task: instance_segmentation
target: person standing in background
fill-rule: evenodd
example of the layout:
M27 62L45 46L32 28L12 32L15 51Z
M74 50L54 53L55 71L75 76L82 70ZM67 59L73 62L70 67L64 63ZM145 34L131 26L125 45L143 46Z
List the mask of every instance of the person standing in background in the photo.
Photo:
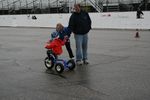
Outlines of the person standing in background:
M88 32L90 31L91 27L91 19L88 13L82 10L80 4L75 4L74 7L75 12L73 12L69 20L69 25L67 26L71 29L74 34L76 46L76 64L79 65L85 64L89 64L88 59L87 48L88 50Z
M144 15L141 9L139 8L138 7L137 14L137 19L143 18L142 17L142 15Z

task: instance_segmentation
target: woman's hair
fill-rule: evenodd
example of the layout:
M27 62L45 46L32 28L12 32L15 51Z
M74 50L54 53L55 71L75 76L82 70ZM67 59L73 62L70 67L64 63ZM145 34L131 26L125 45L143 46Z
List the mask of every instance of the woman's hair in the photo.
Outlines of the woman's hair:
M81 8L81 6L78 2L78 4L74 4L74 6L77 6Z

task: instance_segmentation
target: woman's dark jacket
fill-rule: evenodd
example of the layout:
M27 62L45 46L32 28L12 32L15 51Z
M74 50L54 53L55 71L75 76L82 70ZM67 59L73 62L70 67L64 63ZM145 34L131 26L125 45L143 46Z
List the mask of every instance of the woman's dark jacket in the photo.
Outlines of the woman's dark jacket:
M69 26L68 26L72 31L74 34L78 34L82 35L86 34L90 31L91 27L91 20L89 14L86 12L81 10L81 12L79 13L74 12L71 16L69 22Z

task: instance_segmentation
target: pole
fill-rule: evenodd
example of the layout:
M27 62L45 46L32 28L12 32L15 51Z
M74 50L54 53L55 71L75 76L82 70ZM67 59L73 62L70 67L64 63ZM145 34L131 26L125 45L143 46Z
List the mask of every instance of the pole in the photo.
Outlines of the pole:
M26 5L27 15L28 13L28 4L27 0L26 1Z
M70 0L68 0L68 5L69 13L71 13L71 7Z
M49 13L51 12L50 9L50 0L48 0L48 1Z
M120 12L120 0L118 0L118 6Z
M147 10L148 0L145 0L145 12Z
M59 13L59 9L58 4L59 0L57 0L57 13Z
M1 1L2 3L2 15L3 13L3 1Z
M106 3L106 7L108 13L108 5L109 1L107 0Z
M35 15L35 9L34 0L33 1L33 11Z
M41 14L42 12L42 0L40 0L40 4Z
M9 15L9 4L8 0L7 1L8 13Z
M20 6L20 11L21 9L20 14L22 14L21 5L21 0L19 0Z

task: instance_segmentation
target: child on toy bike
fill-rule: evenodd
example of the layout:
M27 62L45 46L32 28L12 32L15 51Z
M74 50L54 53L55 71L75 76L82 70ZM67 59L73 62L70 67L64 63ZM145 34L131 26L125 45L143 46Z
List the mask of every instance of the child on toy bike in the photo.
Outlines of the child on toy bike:
M53 52L53 53L55 56L56 58L58 54L59 55L62 54L63 50L62 51L62 46L65 45L68 52L70 58L73 59L74 57L70 44L70 42L69 38L71 34L71 30L67 27L65 27L60 23L59 22L56 26L56 31L52 33L51 34L51 38L49 42L47 44L45 48L49 49L48 50L48 52Z
M53 67L54 66L55 66L55 70L59 73L63 72L63 70L73 70L75 67L75 63L73 59L69 60L61 59L57 57L57 56L62 54L63 50L62 51L62 46L64 46L65 45L69 54L70 58L73 58L74 57L72 51L70 44L69 38L71 34L71 33L70 29L66 27L65 29L62 25L63 24L58 23L56 27L56 31L51 34L51 38L49 42L48 41L45 47L47 50L48 48L47 52L47 56L49 56L45 58L44 63L45 61L45 65L48 69L52 69Z

